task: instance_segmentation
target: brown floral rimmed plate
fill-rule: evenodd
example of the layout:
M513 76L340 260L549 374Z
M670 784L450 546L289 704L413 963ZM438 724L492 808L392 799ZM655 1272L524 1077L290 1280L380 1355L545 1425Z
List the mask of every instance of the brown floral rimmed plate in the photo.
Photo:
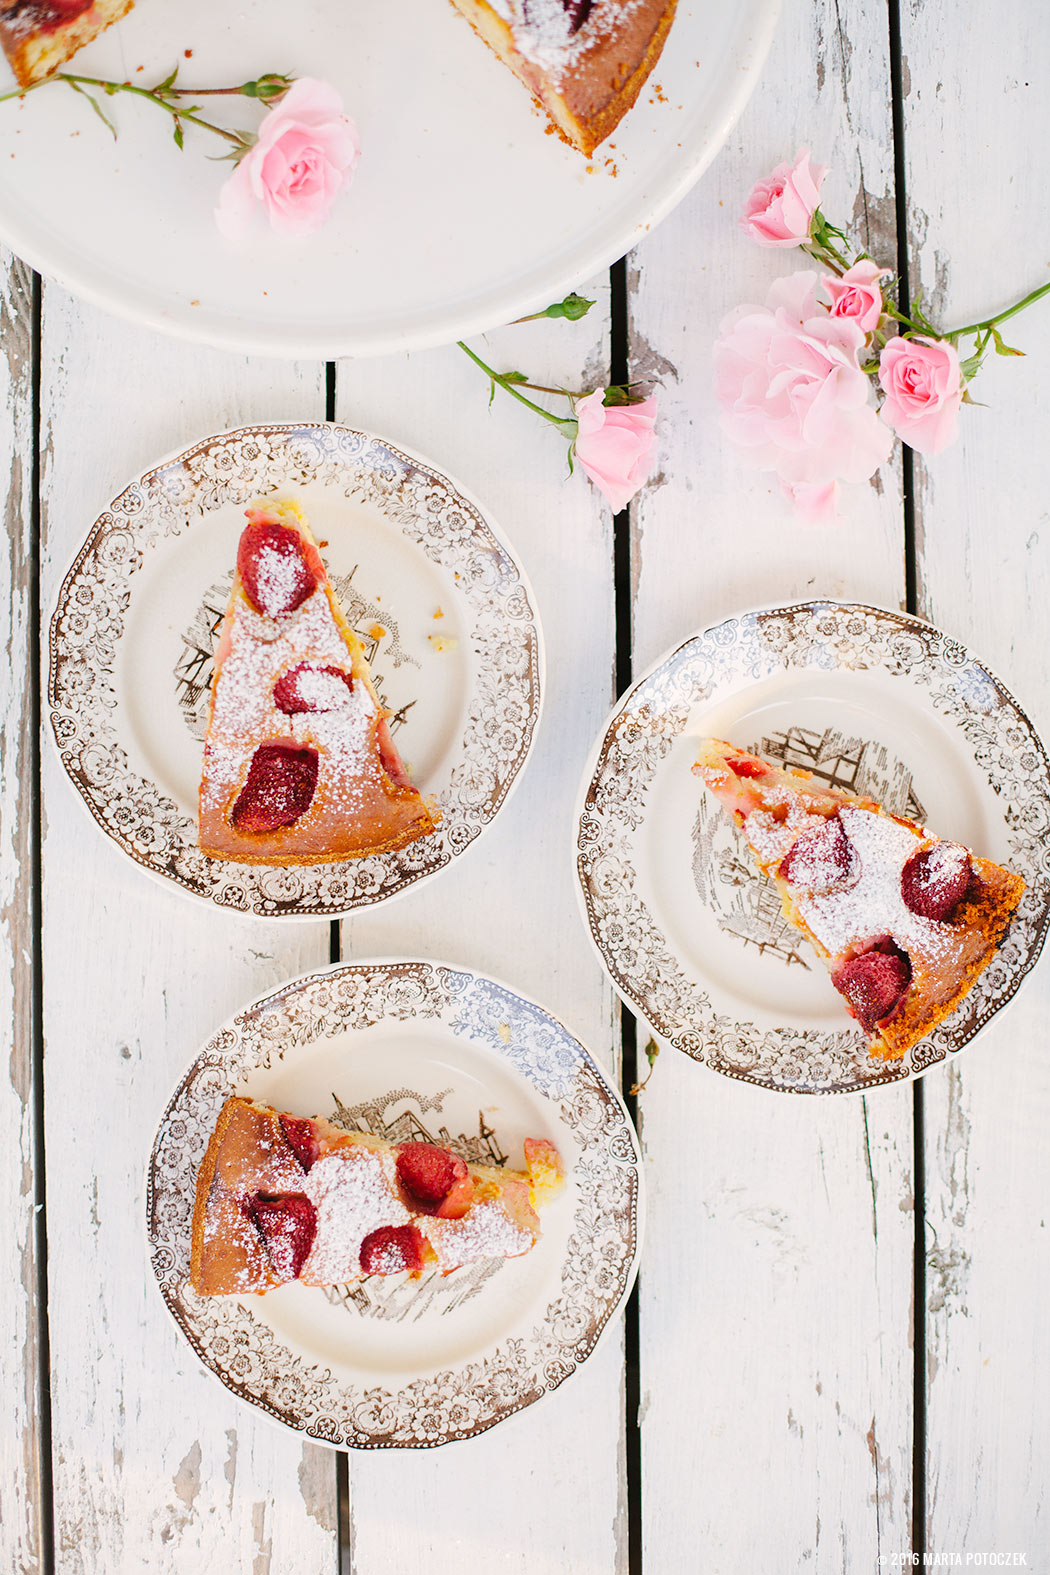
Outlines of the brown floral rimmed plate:
M500 810L526 762L539 720L543 662L542 637L533 593L512 551L481 506L435 466L371 434L328 423L256 425L210 437L153 467L127 486L98 517L62 584L51 625L48 706L62 764L95 822L143 869L180 889L221 906L267 917L332 917L391 897L443 868L469 848ZM439 831L393 852L327 865L273 868L208 859L197 844L196 805L216 637L228 597L244 508L255 496L293 494L304 506L350 621L363 640L402 755L423 792L436 797L443 812Z
M199 1358L234 1394L311 1439L342 1448L430 1447L479 1434L558 1388L589 1356L631 1290L641 1244L641 1167L637 1140L619 1095L579 1041L551 1013L502 984L465 969L429 961L386 959L333 965L293 981L242 1010L207 1042L174 1093L158 1127L147 1176L147 1228L154 1272L168 1309ZM199 1297L188 1283L196 1176L221 1105L236 1093L303 1115L323 1114L348 1129L368 1130L392 1141L435 1141L480 1164L522 1166L524 1137L546 1137L557 1145L568 1172L567 1190L541 1214L543 1236L524 1258L483 1262L448 1275L370 1277L350 1286L322 1289L291 1283L260 1297Z
M857 1092L920 1074L963 1047L1013 995L1039 956L1050 915L1050 763L1032 725L1004 685L961 644L906 613L822 600L750 611L703 630L661 659L619 702L586 769L576 820L576 872L586 925L613 985L663 1039L720 1073L774 1090L799 1093ZM718 736L850 791L870 793L893 812L912 817L1015 870L1026 881L1026 893L998 954L954 1012L899 1062L870 1057L865 1034L849 1020L823 966L781 914L776 888L755 870L735 825L691 773L699 737Z

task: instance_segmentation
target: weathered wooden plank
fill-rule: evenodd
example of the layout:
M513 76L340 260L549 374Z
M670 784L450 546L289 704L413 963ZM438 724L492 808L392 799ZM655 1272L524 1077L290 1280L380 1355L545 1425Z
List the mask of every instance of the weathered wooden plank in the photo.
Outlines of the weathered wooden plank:
M1045 1205L1050 1172L1045 1133L1050 1101L1045 1031L1050 985L1044 961L1013 1004L956 1063L930 1074L925 1083L927 1339L927 1548L930 1553L1024 1552L1030 1569L1050 1564L1050 1531L1045 1464L1050 1448L1050 1364L1043 1313L1050 1291ZM950 328L1000 309L1046 279L1050 224L1044 197L1050 162L1042 127L1050 77L1043 18L1029 8L1015 8L946 33L920 5L908 5L902 17L911 284L935 319ZM1003 327L1008 342L1025 350L1026 359L990 360L974 385L982 407L962 409L957 446L916 465L915 500L921 610L995 667L1046 738L1050 724L1050 692L1045 655L1045 609L1050 586L1045 468L1050 308L1045 302Z
M202 1370L178 1335L154 1288L144 1240L144 1169L158 1117L171 1087L208 1033L253 994L329 957L328 925L273 925L215 912L149 880L89 824L45 739L44 986L49 1273L57 1565L60 1571L123 1572L133 1569L318 1571L337 1568L335 1457L297 1439L237 1402ZM45 286L43 318L44 549L42 606L49 615L62 574L96 514L124 481L176 446L243 420L324 414L324 367L248 361L171 342L124 324Z
M883 1089L866 1098L792 1099L733 1084L665 1051L640 1102L651 1195L640 1309L644 1561L653 1570L864 1569L909 1547L911 1480L912 1115L908 1088ZM721 439L711 388L711 348L723 315L744 300L763 300L773 278L810 263L802 254L757 249L735 223L751 184L805 142L831 170L825 189L825 211L860 226L875 254L893 261L892 156L885 15L878 8L821 0L814 6L786 6L760 85L710 175L631 259L632 375L654 372L665 386L661 484L643 496L634 518L636 672L693 630L737 609L783 599L824 594L899 606L904 590L900 481L889 467L873 485L844 490L841 524L817 528L794 522L769 478L751 474Z
M547 681L544 715L532 760L516 793L478 843L434 883L343 924L345 954L421 953L487 970L540 1000L563 1018L611 1071L617 1061L614 1008L577 916L572 880L570 812L586 756L611 700L614 639L610 513L580 474L567 481L563 442L555 431L501 393L488 410L486 381L459 350L454 347L377 364L339 363L338 414L424 452L481 498L520 554L534 586L547 640ZM531 1575L603 1574L626 1569L621 1340L614 1332L605 1347L555 1396L472 1442L412 1457L351 1456L350 1472L353 1567L366 1575L397 1575L412 1567L449 1575L464 1564ZM497 369L523 368L538 382L588 389L607 381L607 284L586 291L600 302L583 321L507 327L474 346Z
M0 946L2 953L0 1017L11 1024L7 1074L0 1097L0 1150L5 1156L0 1224L0 1255L8 1267L3 1290L3 1338L0 1342L0 1408L6 1418L0 1474L0 1566L9 1571L37 1571L41 1564L41 1452L47 1441L41 1438L37 1398L40 1347L34 1207L35 1139L34 999L32 969L36 907L33 858L33 708L31 660L35 635L32 625L33 341L32 275L24 265L4 253L0 263L0 450L6 458L7 472L3 518L6 549L1 559L4 659L0 680Z

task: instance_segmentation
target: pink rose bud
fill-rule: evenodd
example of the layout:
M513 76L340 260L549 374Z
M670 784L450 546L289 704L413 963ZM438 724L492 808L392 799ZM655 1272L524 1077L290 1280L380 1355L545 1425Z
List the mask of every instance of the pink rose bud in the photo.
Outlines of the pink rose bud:
M868 258L856 263L839 278L827 275L821 280L831 299L831 316L852 319L866 336L876 328L883 311L883 297L878 281L891 272Z
M605 496L615 513L622 510L648 477L654 456L657 401L655 395L632 405L604 406L604 390L600 389L575 402L578 429L575 441L575 456L586 474Z
M923 337L911 339L898 337L891 340L882 352L879 365L879 381L886 394L880 413L883 420L912 448L922 454L938 454L954 440L964 387L957 350L950 342Z
M777 166L768 178L757 183L748 197L740 223L745 232L760 245L772 247L793 247L801 245L809 239L811 222L819 203L820 189L828 169L811 162L808 147L802 147L792 168L786 162Z
M340 97L329 84L306 76L295 81L289 91L269 108L255 144L243 157L222 189L215 218L222 233L231 239L243 238L255 213L261 208L275 231L291 235L305 235L317 230L325 221L337 195L350 180L361 151L355 124L346 116Z

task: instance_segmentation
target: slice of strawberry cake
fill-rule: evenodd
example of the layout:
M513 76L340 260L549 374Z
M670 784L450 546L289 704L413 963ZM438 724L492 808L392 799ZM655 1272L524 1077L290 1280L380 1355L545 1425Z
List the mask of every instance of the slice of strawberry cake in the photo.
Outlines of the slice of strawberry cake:
M413 784L399 756L369 670L363 646L345 618L299 504L289 499L265 501L248 509L228 609L216 649L210 711L199 796L199 843L208 856L249 863L281 865L323 863L393 850L434 831L438 814Z
M872 1054L894 1061L931 1030L963 999L993 956L1024 891L1024 882L1010 871L883 809L875 800L823 786L805 772L782 768L720 740L704 739L693 771L735 817L762 872L776 880L786 918L810 940L850 1012L870 1037Z
M50 75L105 28L122 17L132 8L133 0L0 0L0 43L21 87L29 87Z
M198 1175L192 1239L190 1283L202 1295L260 1293L294 1280L317 1286L350 1283L372 1274L417 1273L429 1268L447 1272L481 1259L519 1256L529 1251L541 1234L536 1209L554 1200L565 1181L555 1145L544 1139L525 1140L526 1172L470 1164L446 1148L417 1141L396 1145L365 1132L347 1133L321 1117L298 1118L251 1100L233 1096L223 1106Z

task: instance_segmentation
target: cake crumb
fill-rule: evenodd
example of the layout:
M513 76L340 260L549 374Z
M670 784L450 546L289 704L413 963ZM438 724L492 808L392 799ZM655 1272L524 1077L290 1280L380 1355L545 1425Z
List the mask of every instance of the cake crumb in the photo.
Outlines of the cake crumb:
M444 618L444 614L442 609L439 605L434 612L433 617L435 620Z
M457 637L430 634L426 637L436 652L454 651L458 647L459 641Z
M369 626L367 633L371 639L377 642L381 640L386 636L387 632L386 628L382 625L378 623L374 623Z
M511 1033L509 1024L505 1022L501 1022L497 1027L497 1031L501 1039L505 1044L509 1044L511 1039Z

